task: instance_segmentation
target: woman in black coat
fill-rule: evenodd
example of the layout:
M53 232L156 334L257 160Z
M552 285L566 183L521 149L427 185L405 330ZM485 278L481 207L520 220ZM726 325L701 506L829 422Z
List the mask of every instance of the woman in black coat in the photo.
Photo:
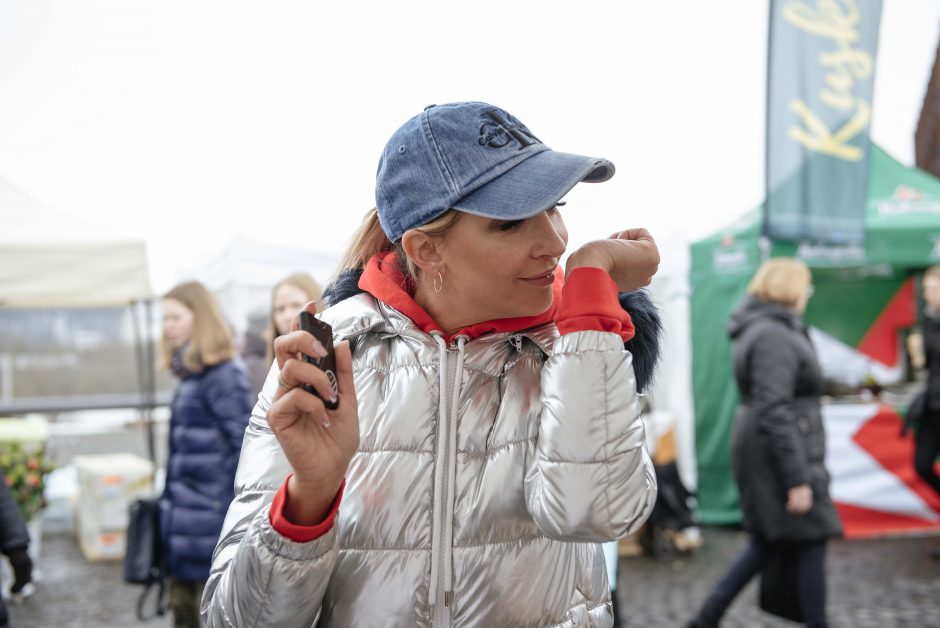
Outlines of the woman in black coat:
M940 452L940 265L929 267L925 272L922 283L926 310L923 322L923 334L909 337L909 348L914 366L918 368L927 367L927 382L921 403L912 405L908 418L915 426L915 452L914 465L918 475L940 496L940 476L936 473L935 463ZM940 558L940 552L934 551L934 558Z
M748 297L732 315L727 329L733 340L733 370L741 398L732 435L732 466L740 497L743 527L751 534L750 543L709 596L695 619L688 625L695 628L716 627L723 613L743 587L770 562L776 552L786 551L797 558L800 602L808 626L826 627L824 559L827 538L841 535L841 525L828 491L829 477L824 464L825 436L819 403L824 381L802 317L812 292L811 275L804 263L787 257L765 261L748 286Z

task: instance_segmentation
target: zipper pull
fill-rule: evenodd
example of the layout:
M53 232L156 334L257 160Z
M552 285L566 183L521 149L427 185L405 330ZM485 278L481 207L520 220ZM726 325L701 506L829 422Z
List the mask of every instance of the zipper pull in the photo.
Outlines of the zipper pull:
M523 343L523 337L520 335L516 335L511 337L512 342L518 352L521 352Z

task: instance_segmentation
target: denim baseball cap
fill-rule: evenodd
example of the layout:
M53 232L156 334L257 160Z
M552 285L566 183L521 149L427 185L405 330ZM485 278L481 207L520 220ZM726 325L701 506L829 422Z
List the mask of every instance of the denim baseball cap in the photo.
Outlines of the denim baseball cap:
M376 180L376 207L383 230L390 241L397 242L407 230L426 224L452 208L485 217L504 220L524 219L551 208L579 182L602 182L612 177L616 169L609 160L553 151L544 144L520 121L500 108L481 102L461 102L442 105L432 105L400 127L387 143L379 162Z

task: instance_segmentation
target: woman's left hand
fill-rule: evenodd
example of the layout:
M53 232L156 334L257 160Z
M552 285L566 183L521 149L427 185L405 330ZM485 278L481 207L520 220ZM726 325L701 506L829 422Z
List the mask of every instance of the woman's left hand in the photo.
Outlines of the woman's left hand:
M622 292L632 292L649 285L658 269L660 257L655 241L649 232L641 227L617 232L605 239L588 242L570 255L566 267L566 276L577 267L596 267L606 271Z
M803 515L811 510L813 502L813 496L811 486L804 484L792 487L788 491L788 498L786 508L789 513L796 515Z

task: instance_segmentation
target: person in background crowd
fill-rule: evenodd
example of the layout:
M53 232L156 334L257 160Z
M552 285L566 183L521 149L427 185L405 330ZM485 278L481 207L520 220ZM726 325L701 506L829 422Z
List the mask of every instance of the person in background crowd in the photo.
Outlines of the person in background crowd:
M240 348L240 354L248 373L251 399L256 400L270 369L272 360L269 356L271 343L268 339L267 327L269 315L250 318L247 328L241 337Z
M209 571L213 549L218 539L225 515L234 494L234 477L243 437L250 416L251 402L245 368L237 358L232 336L215 299L201 283L191 282L175 286L163 298L163 334L160 349L162 367L168 368L179 381L172 398L168 458L166 468L166 485L161 501L161 528L170 580L170 603L176 627L198 628L199 624L199 602Z
M926 389L920 399L916 402L917 408L911 411L918 416L910 418L915 427L915 453L914 464L917 474L940 496L940 477L936 472L935 464L940 450L940 265L930 267L925 271L922 282L923 293L926 309L922 324L923 334L913 334L908 337L908 346L914 368L928 368ZM935 553L936 557L940 558L940 553Z
M732 467L740 498L743 526L750 534L750 542L708 597L696 617L687 625L692 628L714 627L742 588L771 561L775 552L788 552L797 556L800 605L808 626L827 627L824 559L827 539L842 534L841 523L828 491L829 476L824 464L825 438L820 402L824 381L802 316L813 291L810 271L804 263L791 257L765 260L748 286L748 296L732 315L727 328L733 341L732 357L734 374L741 401L736 413L731 445Z
M285 277L276 284L272 290L270 320L268 331L268 368L274 360L274 340L281 336L290 332L292 322L298 315L303 307L310 302L320 302L322 295L322 288L308 273L298 272Z
M306 304L320 301L322 294L319 284L307 273L296 272L278 281L271 292L270 310L267 316L266 328L260 334L251 323L242 338L241 354L249 374L251 395L253 400L257 399L274 359L273 343L276 338L290 331L291 322Z
M7 482L4 472L0 468L0 550L8 559L14 575L14 581L10 593L19 593L32 580L32 562L28 552L30 538L21 512L15 501ZM10 625L8 612L2 597L0 597L0 628L6 628Z
M298 327L275 342L276 361L250 423L237 475L237 496L230 509L202 604L208 626L355 627L474 626L612 626L610 595L601 545L642 526L656 499L655 477L646 447L637 389L649 379L656 357L655 310L645 294L624 295L649 284L660 260L654 241L644 229L627 230L583 245L569 256L564 273L559 265L568 237L559 209L560 199L580 181L604 181L614 174L610 161L551 151L511 114L483 102L431 106L401 127L386 145L376 178L376 203L356 235L329 294L331 307L319 316L334 329L338 395L324 372L298 358L300 353L325 356L324 346ZM323 400L338 400L336 410L327 410Z

